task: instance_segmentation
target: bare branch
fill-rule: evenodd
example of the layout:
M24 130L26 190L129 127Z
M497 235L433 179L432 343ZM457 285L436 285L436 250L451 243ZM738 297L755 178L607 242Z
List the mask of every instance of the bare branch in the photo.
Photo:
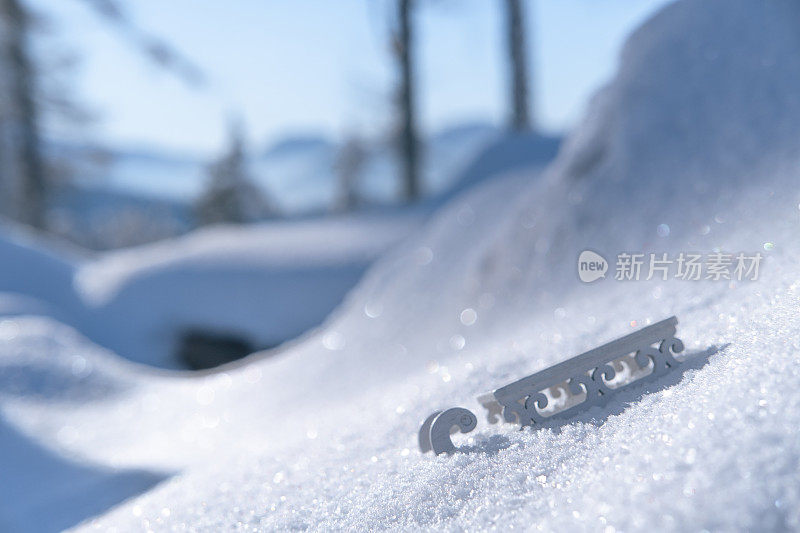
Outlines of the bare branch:
M147 58L160 67L171 72L193 87L204 86L207 82L207 77L199 66L179 52L166 41L146 32L135 25L117 0L81 0L100 16L117 27Z

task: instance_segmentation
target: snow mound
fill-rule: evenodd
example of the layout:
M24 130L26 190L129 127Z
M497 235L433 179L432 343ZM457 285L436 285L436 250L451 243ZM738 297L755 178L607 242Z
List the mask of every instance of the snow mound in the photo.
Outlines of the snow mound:
M372 262L388 248L404 238L421 221L421 212L399 212L392 214L360 215L268 223L247 227L213 228L196 232L180 238L108 254L99 260L85 265L76 273L76 288L90 307L84 330L94 341L134 360L157 366L180 367L175 355L181 335L193 331L232 335L257 349L274 347L318 325L342 300Z
M251 357L242 365L194 378L130 370L62 327L16 319L20 332L0 347L0 376L34 343L52 342L48 352L55 361L88 352L97 355L99 376L124 385L124 392L81 403L59 399L60 384L50 381L46 403L4 390L0 396L0 412L16 429L60 451L100 465L181 473L153 490L83 524L80 529L321 530L538 528L545 530L792 530L800 528L798 482L800 403L800 328L797 164L800 145L800 55L800 6L791 1L683 0L667 7L634 34L626 46L618 76L593 100L585 120L542 176L523 172L483 184L445 208L410 242L379 261L335 315L315 334L273 358ZM458 440L467 453L435 458L417 453L414 439L419 422L436 408L459 405L478 411L474 396L674 313L680 318L679 334L692 354L717 346L716 352L687 370L629 390L559 429L522 432L484 425ZM587 246L611 257L620 252L739 251L764 254L760 280L753 282L605 281L583 286L574 275L578 253ZM67 426L69 439L57 439Z
M0 304L7 312L14 313L18 301L20 309L29 309L39 306L61 308L67 314L78 306L79 298L72 286L72 278L78 265L84 259L70 249L39 237L21 227L5 220L3 227L3 236L0 240L0 273L0 292L8 293L0 298Z
M84 257L45 241L7 223L0 228L0 316L50 316L81 331L93 341L133 361L166 368L186 368L176 355L185 336L198 333L241 340L254 350L277 346L320 324L381 254L407 236L429 213L424 209L406 209L383 212L275 221L246 227L213 227L149 245Z
M562 139L558 137L548 136L533 132L503 134L487 145L471 160L465 165L453 187L443 195L444 199L451 199L459 193L488 179L495 178L499 175L519 172L520 169L540 169L550 163L557 155Z

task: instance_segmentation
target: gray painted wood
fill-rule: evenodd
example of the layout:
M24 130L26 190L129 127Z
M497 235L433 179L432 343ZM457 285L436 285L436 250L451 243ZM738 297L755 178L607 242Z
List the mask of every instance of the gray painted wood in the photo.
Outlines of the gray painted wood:
M478 397L478 402L487 410L487 421L491 424L505 421L535 428L549 421L571 417L579 412L604 403L617 391L631 384L659 377L681 363L673 357L684 350L683 342L675 336L678 319L673 316L502 387ZM466 434L477 426L477 418L465 408L453 408L445 411L437 411L427 418L419 432L420 449L423 453L432 449L435 453L453 453L456 449L449 437L454 426ZM548 412L549 397L548 390L571 394L570 402L561 410ZM626 363L636 368L628 368L631 380L623 383L611 383Z

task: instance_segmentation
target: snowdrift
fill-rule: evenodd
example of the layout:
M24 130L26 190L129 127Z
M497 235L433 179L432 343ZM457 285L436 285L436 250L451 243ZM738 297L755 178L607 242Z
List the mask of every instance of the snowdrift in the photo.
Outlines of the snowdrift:
M241 365L192 379L146 372L97 349L70 329L42 319L15 319L14 333L0 346L0 375L15 373L27 389L0 389L0 410L10 425L38 442L82 462L119 469L182 472L154 489L82 525L86 528L320 530L536 528L546 530L779 530L800 528L800 456L799 275L797 167L800 154L800 6L790 1L684 0L665 8L629 38L617 76L593 99L584 120L540 180L525 172L489 182L444 207L417 237L377 263L322 330L273 359L254 356ZM664 377L651 389L637 389L557 430L521 431L484 425L460 441L469 452L435 458L417 453L414 436L420 421L435 409L459 404L479 412L474 396L674 313L680 318L679 333L691 352L722 346L705 364L679 378ZM577 254L586 247L611 257L620 252L741 251L765 255L759 281L603 281L584 286L575 276ZM25 355L40 350L59 363L46 380L33 378ZM70 504L85 517L95 512L78 494ZM66 363L78 354L91 364L89 373ZM117 391L78 400L75 391Z
M175 355L182 336L195 331L231 336L256 349L274 347L318 325L338 305L367 269L385 250L404 238L421 222L422 212L398 212L379 215L367 214L267 223L245 228L219 227L195 232L180 238L112 253L82 267L76 274L76 287L89 306L83 330L92 340L133 360L160 367L181 368Z
M77 264L83 259L77 252L53 241L46 240L19 226L8 221L3 221L3 236L0 240L0 273L0 314L8 315L35 313L47 316L56 316L62 320L68 320L73 311L80 306L80 299L73 289L72 282Z
M163 368L186 368L186 362L177 357L184 336L195 332L237 339L254 350L274 347L320 324L359 280L368 266L420 224L427 212L419 209L277 221L245 227L213 227L172 240L91 256L37 236L6 222L0 229L0 316L38 315L50 317L75 328L99 344L135 362Z

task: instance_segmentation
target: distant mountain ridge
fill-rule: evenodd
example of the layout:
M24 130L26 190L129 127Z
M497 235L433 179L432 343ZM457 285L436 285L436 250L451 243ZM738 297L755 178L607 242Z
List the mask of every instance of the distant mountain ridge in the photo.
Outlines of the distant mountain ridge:
M201 157L146 148L117 148L56 141L49 144L48 153L65 174L51 200L54 231L88 248L103 249L133 245L182 234L197 226L192 205L206 185L208 161ZM534 134L507 134L493 125L475 121L456 125L430 136L424 146L422 177L424 195L428 201L441 202L493 175L527 166L541 166L555 156L562 139ZM262 150L253 150L249 165L252 179L263 188L283 216L323 215L334 209L340 186L336 166L341 145L321 135L304 133L286 137ZM386 206L398 203L401 188L396 156L391 143L387 139L364 140L365 157L356 187L357 195L365 206Z

